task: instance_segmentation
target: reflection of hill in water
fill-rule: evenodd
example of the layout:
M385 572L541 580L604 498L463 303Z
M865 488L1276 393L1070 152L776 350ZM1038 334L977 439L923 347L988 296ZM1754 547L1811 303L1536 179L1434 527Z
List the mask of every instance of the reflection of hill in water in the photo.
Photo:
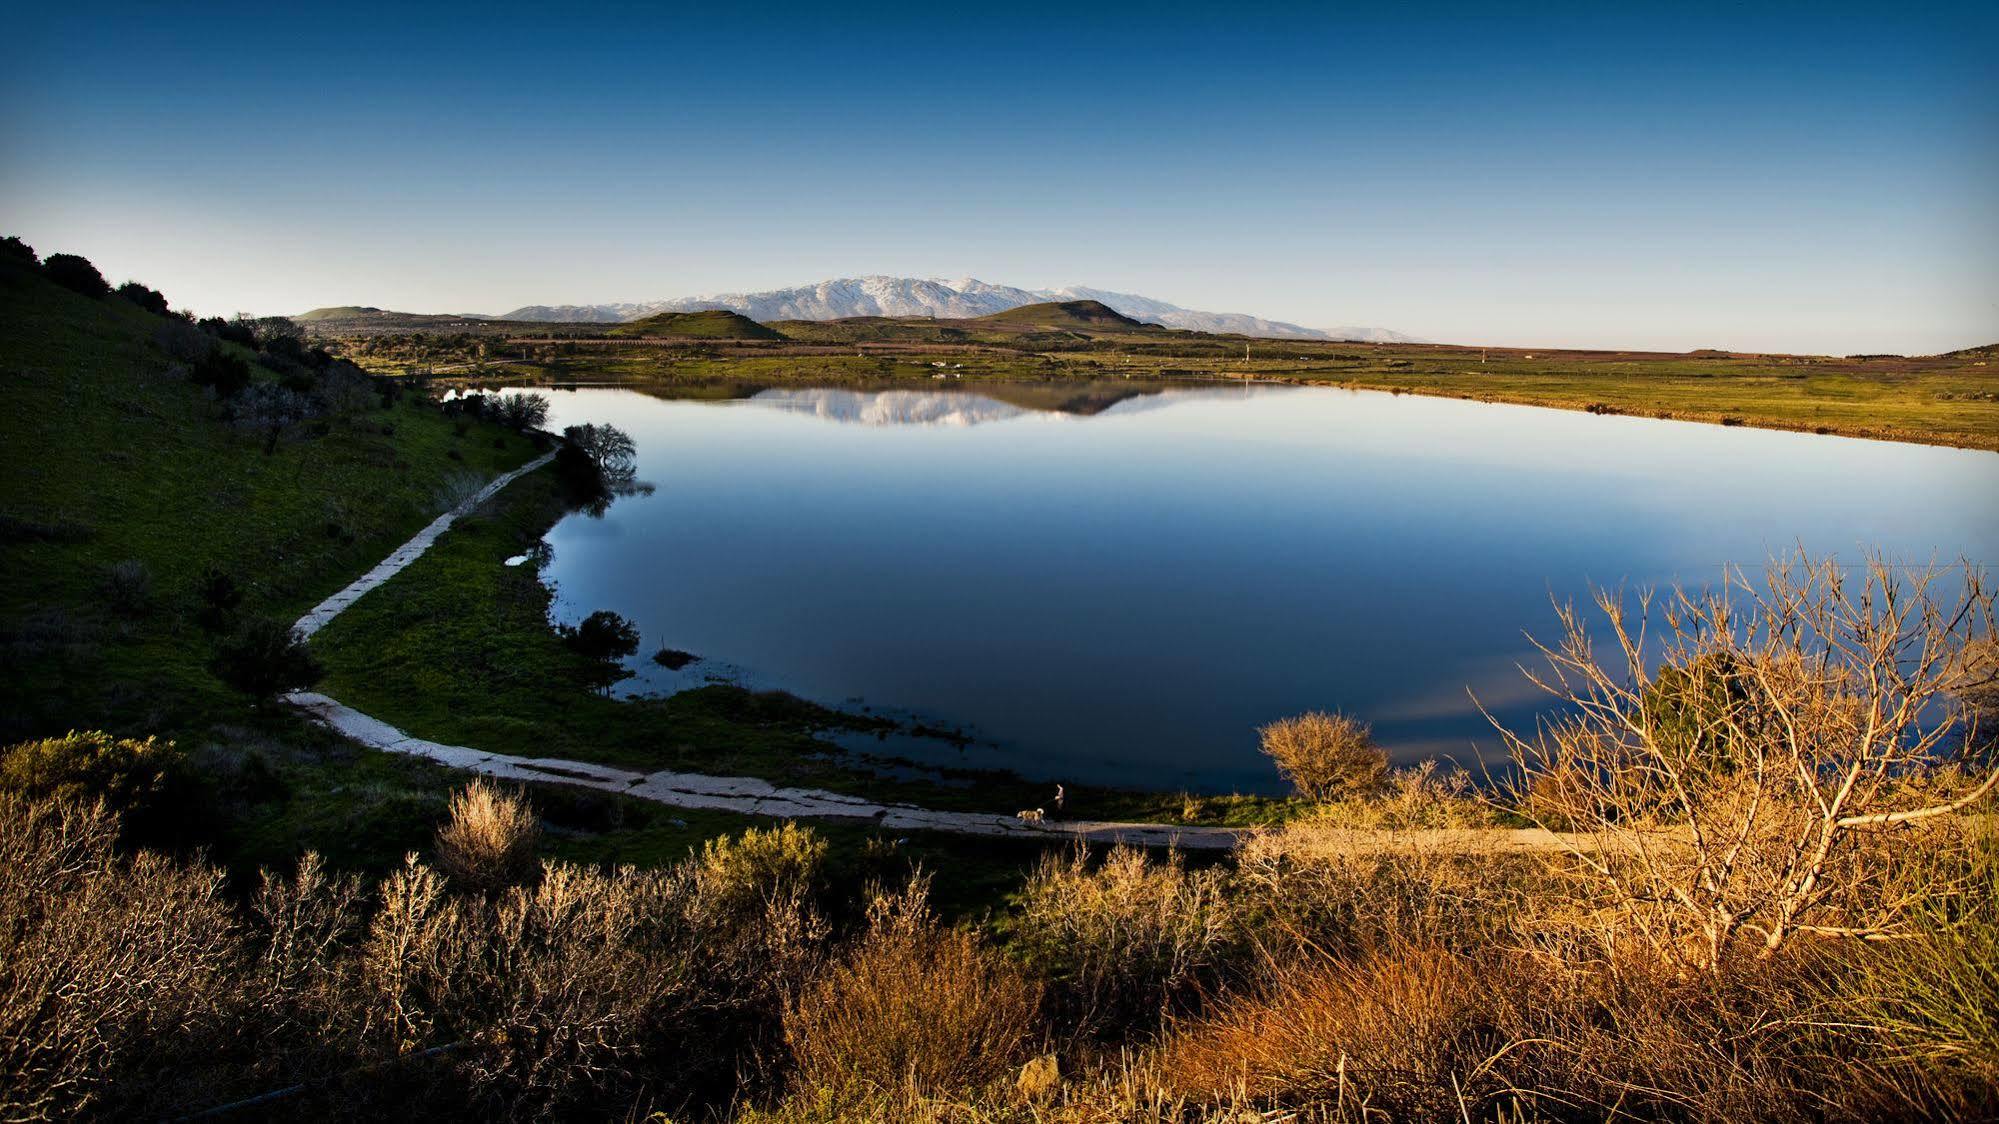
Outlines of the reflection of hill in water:
M810 415L834 422L874 426L922 425L963 427L1013 419L1033 413L1078 416L1128 413L1164 407L1190 397L1245 393L1245 389L1170 389L1158 384L1119 383L979 383L976 389L918 389L768 388L749 397L751 404ZM1274 388L1248 388L1250 394Z

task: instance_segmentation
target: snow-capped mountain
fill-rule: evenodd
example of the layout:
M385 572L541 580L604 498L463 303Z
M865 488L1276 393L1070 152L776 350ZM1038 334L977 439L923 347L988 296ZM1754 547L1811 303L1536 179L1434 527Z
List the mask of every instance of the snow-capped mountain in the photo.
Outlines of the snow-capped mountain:
M827 280L816 284L752 293L725 293L650 302L597 305L529 306L507 313L502 319L553 322L619 322L667 311L731 310L762 322L791 319L826 320L858 316L971 318L1052 300L1096 300L1129 317L1174 328L1269 338L1419 342L1412 337L1379 328L1345 327L1323 330L1241 314L1200 312L1136 294L1110 292L1082 286L1043 290L1029 290L967 278L952 280L875 276Z

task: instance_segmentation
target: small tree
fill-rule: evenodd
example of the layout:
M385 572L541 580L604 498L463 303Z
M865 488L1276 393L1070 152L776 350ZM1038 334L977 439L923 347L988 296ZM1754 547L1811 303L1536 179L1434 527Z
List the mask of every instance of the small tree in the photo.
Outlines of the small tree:
M1389 773L1388 755L1375 743L1369 725L1345 714L1315 711L1269 724L1259 730L1262 750L1299 794L1318 801L1377 795L1383 788Z
M0 257L24 263L31 266L39 265L39 259L33 248L16 236L0 237Z
M585 424L564 428L562 446L557 450L555 462L556 471L572 501L594 514L601 514L612 498L648 489L636 481L636 445L626 433L610 425Z
M459 885L481 892L491 892L530 881L536 868L536 849L540 834L539 822L527 801L484 780L475 780L451 798L449 821L436 832L436 851L440 867Z
M560 633L566 645L573 651L591 661L594 666L588 675L590 685L607 693L612 685L632 675L630 671L622 667L620 661L636 653L641 638L637 625L610 610L599 610L591 614L576 626L561 628Z
M269 617L258 617L245 622L235 635L220 646L213 667L218 676L235 688L260 699L269 699L283 692L310 687L323 676L323 669L307 647L303 636L290 624Z
M1773 563L1759 586L1732 572L1719 589L1627 598L1605 590L1595 595L1610 656L1599 657L1596 630L1573 605L1560 608L1560 637L1542 648L1550 670L1534 679L1566 705L1531 737L1501 730L1513 755L1521 811L1545 825L1576 831L1571 869L1628 923L1619 928L1669 957L1716 970L1746 937L1766 957L1798 935L1881 939L1898 934L1912 898L1886 889L1896 856L1952 843L1948 818L1992 792L1999 770L1964 754L1978 729L1959 687L1993 633L1993 600L1968 564L1958 582L1932 571L1904 575L1875 560L1853 577L1831 562Z
M493 409L497 411L497 419L503 424L518 431L537 429L546 424L549 410L549 401L544 395L517 392L499 396Z
M98 270L88 259L73 254L51 254L43 262L43 272L51 281L87 297L100 298L108 296L112 289Z

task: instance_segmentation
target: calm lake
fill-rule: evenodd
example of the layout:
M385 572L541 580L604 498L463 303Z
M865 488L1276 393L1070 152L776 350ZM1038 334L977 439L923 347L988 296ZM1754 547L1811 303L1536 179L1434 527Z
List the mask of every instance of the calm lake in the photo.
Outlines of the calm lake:
M1201 790L1273 791L1279 784L1256 746L1256 725L1308 709L1342 709L1365 718L1401 761L1441 754L1467 763L1498 748L1467 689L1503 720L1528 724L1541 701L1514 666L1531 658L1525 632L1552 633L1551 597L1583 596L1591 584L1701 583L1799 547L1857 563L1870 545L1903 562L1999 559L1999 454L1320 388L1218 387L1133 393L1129 385L980 387L976 390L774 389L727 401L672 400L623 389L551 390L552 426L607 421L632 434L651 494L619 499L603 516L571 515L547 536L562 620L608 607L638 622L645 642L625 692L669 692L720 679L965 732L969 746L907 736L855 746L939 764L1006 767L1034 777ZM676 672L647 658L662 645L702 657Z

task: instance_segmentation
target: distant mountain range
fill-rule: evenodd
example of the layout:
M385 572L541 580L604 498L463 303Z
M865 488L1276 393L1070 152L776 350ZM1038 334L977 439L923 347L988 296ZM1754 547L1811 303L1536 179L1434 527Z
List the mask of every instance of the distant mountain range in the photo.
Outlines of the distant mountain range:
M865 316L969 319L1049 301L1095 300L1137 320L1193 331L1270 338L1388 342L1422 342L1416 338L1379 328L1351 325L1320 330L1243 314L1196 311L1143 296L1075 286L1049 290L1028 290L966 278L953 281L882 276L833 279L810 285L752 293L725 293L650 302L591 305L526 306L504 314L504 320L573 323L618 323L666 312L730 310L760 322L791 320L829 320Z

